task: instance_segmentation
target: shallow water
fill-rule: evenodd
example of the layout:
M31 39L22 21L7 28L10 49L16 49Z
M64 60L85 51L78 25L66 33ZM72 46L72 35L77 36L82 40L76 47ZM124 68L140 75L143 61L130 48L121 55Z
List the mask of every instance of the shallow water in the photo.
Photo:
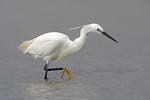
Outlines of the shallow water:
M120 100L118 99L125 100L130 99L134 100L138 100L142 99L147 100L149 99L150 87L150 77L149 70L150 70L148 66L143 66L142 68L132 67L117 67L113 66L109 67L102 67L102 66L98 68L94 67L92 68L97 70L91 70L93 69L86 67L85 71L84 68L72 68L78 73L73 73L75 77L76 78L68 82L59 78L60 72L53 72L49 73L49 79L48 81L44 81L41 76L43 75L42 71L36 72L36 69L40 69L38 67L34 67L32 71L20 69L16 71L17 70L12 70L10 74L7 75L13 75L11 76L7 76L7 80L4 81L0 83L1 89L0 94L2 98L5 98L5 100L14 99L18 100L22 99L29 100L90 100L92 99L97 100L101 99L106 100L110 99L113 100ZM132 62L128 62L129 66ZM28 74L24 74L27 73L28 71ZM20 73L20 76L16 76L19 75Z

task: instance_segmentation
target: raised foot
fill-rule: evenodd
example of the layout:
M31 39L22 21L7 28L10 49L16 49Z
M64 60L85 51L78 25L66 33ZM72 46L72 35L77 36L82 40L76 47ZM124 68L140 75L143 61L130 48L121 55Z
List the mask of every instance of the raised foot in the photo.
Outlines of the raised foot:
M68 76L67 81L69 81L73 79L74 77L71 73L67 68L63 68L62 75L61 74L61 79L63 79L65 71L67 75Z

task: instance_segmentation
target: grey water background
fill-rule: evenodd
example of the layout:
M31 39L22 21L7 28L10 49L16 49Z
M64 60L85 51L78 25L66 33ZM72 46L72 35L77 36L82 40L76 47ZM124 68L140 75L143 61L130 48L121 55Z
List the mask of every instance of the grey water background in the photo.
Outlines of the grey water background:
M3 100L149 100L150 98L150 31L149 33L150 25L150 0L0 0L0 99ZM66 66L72 73L76 77L70 82L66 82L60 79L61 71L55 72L49 72L49 82L44 82L43 77L44 73L43 69L45 62L39 59L35 59L28 55L23 55L18 49L19 44L24 41L31 39L46 32L57 31L67 34L72 40L79 36L79 30L68 31L68 28L80 25L92 23L94 22L103 26L104 30L117 39L121 43L117 44L107 38L94 33L89 34L86 45L77 53L59 62L52 63L51 66L58 67Z

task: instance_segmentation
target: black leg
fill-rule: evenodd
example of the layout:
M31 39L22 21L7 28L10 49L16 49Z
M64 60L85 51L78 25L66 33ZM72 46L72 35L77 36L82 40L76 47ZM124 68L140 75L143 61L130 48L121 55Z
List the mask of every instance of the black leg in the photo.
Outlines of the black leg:
M47 76L48 68L48 64L45 64L44 71L45 69L45 73L44 78L46 81L48 79Z
M63 68L51 68L47 69L47 65L46 64L44 68L45 72L44 79L47 80L48 80L47 75L48 71L52 71L59 70L63 70Z
M46 70L48 71L52 71L59 70L63 70L63 68L50 68Z
M48 70L46 70L44 78L46 80L48 80L47 75Z
M48 70L48 64L45 64L44 70L46 71L47 68Z
M48 68L50 62L46 63L48 64L45 64L44 68L45 72L44 79L47 80L48 80L47 75L48 71L63 70L62 66L61 68Z

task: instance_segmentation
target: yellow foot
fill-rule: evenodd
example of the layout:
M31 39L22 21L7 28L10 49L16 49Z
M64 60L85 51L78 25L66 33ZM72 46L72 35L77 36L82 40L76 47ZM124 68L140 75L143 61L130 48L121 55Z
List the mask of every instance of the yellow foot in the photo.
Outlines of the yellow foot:
M62 75L61 74L61 79L63 79L65 71L68 76L67 82L68 81L69 81L75 77L71 74L71 73L67 68L63 68Z

